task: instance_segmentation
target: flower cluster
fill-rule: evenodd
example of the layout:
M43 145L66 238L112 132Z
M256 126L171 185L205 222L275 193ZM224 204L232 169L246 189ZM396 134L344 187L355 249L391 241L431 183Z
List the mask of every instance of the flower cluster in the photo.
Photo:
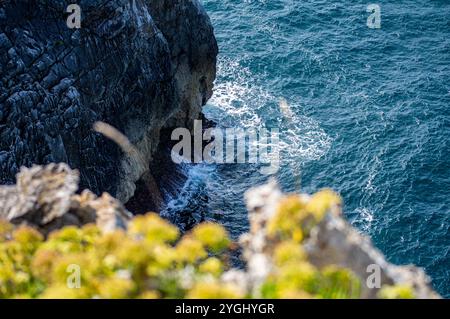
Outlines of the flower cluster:
M310 198L303 198L297 195L292 195L284 197L279 204L278 209L268 222L267 231L273 250L274 269L261 288L261 295L266 298L358 298L360 294L360 281L351 271L331 265L319 270L309 262L302 244L305 238L309 236L311 230L333 206L340 205L341 201L340 197L330 190L324 190L317 193Z
M220 285L218 281L227 264L226 255L220 253L228 248L230 242L227 232L222 226L210 223L200 224L181 238L178 229L154 213L135 217L126 231L118 230L103 235L95 225L87 225L81 228L73 227L65 227L50 234L45 242L41 234L32 228L25 226L14 228L3 220L0 224L0 298L171 298L200 297L206 294L206 297L241 297L233 293L233 287ZM80 287L73 287L67 282L71 276L71 265L76 265L79 270Z
M304 199L297 195L293 195L287 196L281 200L277 211L269 221L267 227L268 234L272 239L287 240L292 240L297 243L301 243L305 237L307 237L312 228L324 217L325 213L333 207L341 204L341 198L331 190L326 189L318 192L309 199Z
M274 268L261 287L260 295L265 298L327 298L338 299L359 298L362 292L360 279L348 269L331 265L319 269L310 263L303 246L304 240L309 236L311 231L324 217L326 213L341 205L341 197L331 190L325 189L315 194L309 198L296 195L285 196L279 203L277 211L269 220L267 226L267 233L270 243L268 247L274 263ZM395 298L402 299L415 297L411 286L384 286L377 295L381 298Z
M327 189L307 198L292 195L284 198L266 226L267 237L270 242L267 253L273 265L272 270L263 283L256 288L243 288L239 283L225 280L225 272L231 269L228 260L232 244L227 232L221 225L209 222L201 223L182 236L179 229L154 213L137 216L130 222L126 230L117 230L103 234L95 225L89 224L81 228L69 226L53 232L46 238L33 228L26 226L15 227L0 219L0 298L250 298L254 297L277 298L360 298L361 282L351 271L332 265L319 269L310 262L303 246L312 229L334 205L340 205L340 197ZM409 298L414 297L410 287L383 287L379 297L390 298Z

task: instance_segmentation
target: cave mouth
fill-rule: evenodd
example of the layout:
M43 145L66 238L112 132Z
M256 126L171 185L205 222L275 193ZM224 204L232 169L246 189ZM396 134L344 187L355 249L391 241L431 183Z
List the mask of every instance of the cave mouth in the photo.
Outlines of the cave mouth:
M140 215L149 212L158 210L158 205L153 201L149 190L146 185L145 181L141 178L135 183L136 187L135 193L132 198L129 199L127 203L125 203L125 208L129 211L134 215Z
M135 215L144 214L148 212L155 212L160 213L166 208L169 201L176 199L182 196L182 191L189 177L189 167L197 164L177 164L172 160L171 153L173 146L179 142L178 140L173 141L170 136L175 128L163 128L160 133L160 141L157 151L153 156L148 172L144 173L136 183L136 189L133 196L126 202L125 206L129 211ZM195 215L195 209L191 212L191 207L186 207L186 211L180 212L185 217L177 216L170 218L173 222L184 224L188 229L193 222L188 220L192 219L198 221L199 217L195 218L186 215ZM215 127L216 123L208 119L201 113L200 119L202 122L203 132L209 128ZM207 199L201 198L199 202L207 202ZM203 141L203 148L209 141ZM195 207L196 203L190 203Z

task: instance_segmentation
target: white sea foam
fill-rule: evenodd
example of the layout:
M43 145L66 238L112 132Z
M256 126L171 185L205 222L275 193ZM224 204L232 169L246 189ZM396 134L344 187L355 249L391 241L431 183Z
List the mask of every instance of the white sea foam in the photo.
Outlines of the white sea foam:
M213 120L221 127L230 127L263 131L264 129L279 128L279 143L275 145L270 143L260 146L267 146L272 149L269 154L273 155L278 149L281 161L280 166L290 167L296 171L301 163L319 159L329 150L331 139L315 120L303 115L299 115L300 106L290 100L287 105L288 109L281 110L279 104L280 97L273 94L262 85L258 84L261 79L247 68L243 67L239 61L221 57L218 63L218 77L213 96L204 110L207 117ZM207 205L224 207L236 198L240 198L239 192L251 186L260 179L262 175L252 175L255 180L240 179L241 171L231 172L230 176L222 170L216 171L218 166L199 164L193 166L188 164L184 169L187 176L187 180L180 193L176 197L169 200L162 214L168 217L183 211L198 211L206 209L200 205ZM192 198L201 193L208 193L208 203L194 203L198 198L194 200ZM250 169L255 174L259 171Z
M352 224L356 224L360 227L357 227L362 230L362 232L366 233L370 231L372 228L372 223L374 219L374 216L373 211L366 207L360 207L356 209L357 217L358 215L357 220L352 223Z
M239 61L221 57L218 62L218 77L213 96L205 109L206 114L222 126L262 129L277 126L280 131L280 140L278 145L270 145L279 149L281 158L281 165L293 165L297 167L299 163L303 163L321 158L328 150L331 144L331 139L320 126L318 122L304 115L299 115L300 105L292 101L288 102L289 108L287 113L279 108L279 97L275 96L269 90L258 84L260 79L247 68L242 66Z
M214 112L213 116L221 125L226 126L259 127L262 123L259 113L260 110L271 97L270 94L259 87L255 87L251 82L251 73L249 69L241 66L239 62L224 58L219 58L217 67L218 79L215 84L214 93L208 104L218 111Z

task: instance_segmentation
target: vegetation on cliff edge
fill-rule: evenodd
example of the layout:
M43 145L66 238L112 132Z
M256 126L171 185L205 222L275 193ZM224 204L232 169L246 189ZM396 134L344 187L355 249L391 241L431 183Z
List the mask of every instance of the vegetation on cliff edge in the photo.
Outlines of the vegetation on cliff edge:
M88 224L81 228L69 226L53 232L45 239L37 230L24 225L17 227L0 220L0 298L250 298L254 297L275 298L356 298L360 296L361 281L349 270L332 265L318 269L310 263L302 244L313 228L323 217L332 204L339 203L341 199L331 191L325 190L314 195L307 202L294 195L285 197L267 225L267 235L273 243L273 249L267 252L273 260L273 271L256 290L225 280L223 274L231 268L228 253L234 248L226 230L220 225L208 222L200 224L182 236L177 227L153 213L135 217L125 230L117 230L104 234L94 225ZM380 291L380 298L410 298L414 297L409 287L386 287Z

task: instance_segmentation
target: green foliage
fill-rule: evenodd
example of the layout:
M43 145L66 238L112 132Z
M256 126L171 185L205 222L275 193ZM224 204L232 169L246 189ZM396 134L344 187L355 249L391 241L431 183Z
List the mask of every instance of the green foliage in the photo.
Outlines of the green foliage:
M415 297L412 287L407 285L395 285L393 286L383 286L380 290L377 296L383 299L414 299Z
M360 281L351 271L331 265L322 269L316 269L309 261L301 243L309 234L311 230L324 216L332 207L341 203L340 196L329 190L324 190L314 194L309 200L293 194L282 199L276 212L269 221L267 228L268 234L274 248L272 252L275 268L261 287L260 293L265 298L359 298L361 289Z
M82 228L65 227L50 234L45 242L40 233L32 228L23 226L15 229L4 221L0 222L0 298L179 298L204 295L205 286L216 287L210 292L210 296L237 296L232 287L219 284L218 278L225 268L225 258L214 255L226 249L230 242L226 230L221 226L208 223L198 225L191 232L179 239L179 229L153 213L134 218L126 231L119 230L103 235L95 225L87 225ZM67 284L71 265L80 266L80 288L69 288Z
M193 233L194 238L200 242L206 247L212 250L213 252L218 253L222 251L228 247L230 243L226 230L221 226L217 224L209 223L203 223L194 228Z
M34 229L24 226L16 228L6 222L0 220L0 298L250 298L254 297L273 298L358 298L360 294L360 281L351 271L331 265L320 270L310 263L302 243L312 229L332 206L340 204L340 198L329 190L317 193L308 199L297 196L289 196L283 199L274 215L267 224L268 245L267 254L271 256L273 263L272 271L260 287L250 290L222 280L221 275L230 268L227 262L231 243L227 231L220 225L208 222L197 225L193 230L181 236L178 229L155 213L135 217L129 224L127 229L103 234L95 225L87 225L81 228L65 227L52 233L45 239ZM410 287L383 287L379 295L384 298L412 298L413 294ZM79 267L79 288L69 288L68 281L73 264Z
M302 199L300 196L294 195L287 196L281 200L277 211L268 223L267 230L269 235L272 239L291 240L298 243L302 242L304 238L308 236L310 231L323 217L328 210L334 206L340 205L341 201L340 197L330 190L326 189L315 194L308 200Z
M358 298L360 295L361 285L360 287L360 282L356 276L349 270L330 265L324 268L321 273L321 281L317 288L317 295L322 298L333 299L343 299Z
M212 280L214 281L209 281L197 282L194 286L189 292L187 296L188 298L199 299L230 299L243 298L244 296L240 293L238 289L231 284L223 284L216 280Z

